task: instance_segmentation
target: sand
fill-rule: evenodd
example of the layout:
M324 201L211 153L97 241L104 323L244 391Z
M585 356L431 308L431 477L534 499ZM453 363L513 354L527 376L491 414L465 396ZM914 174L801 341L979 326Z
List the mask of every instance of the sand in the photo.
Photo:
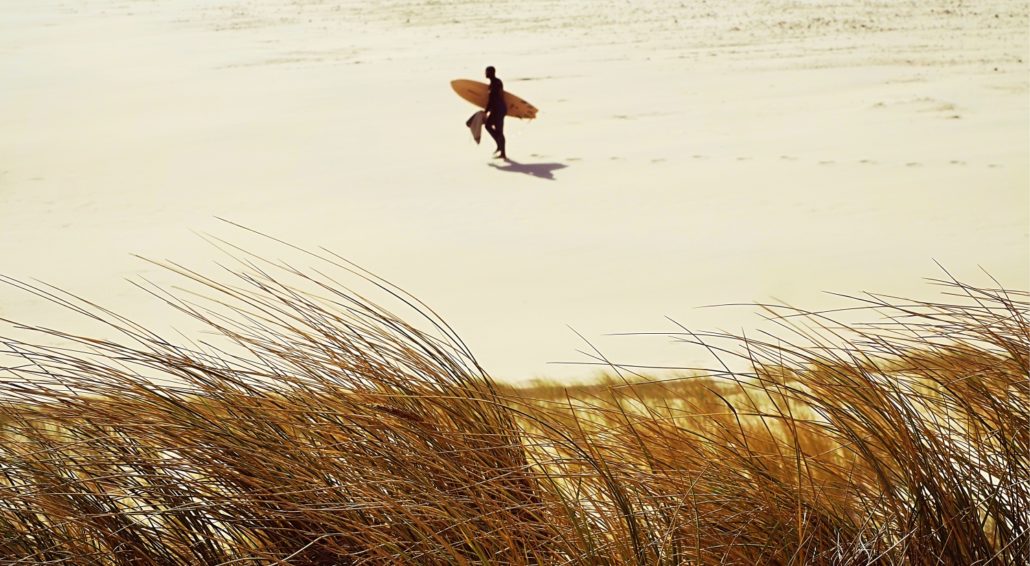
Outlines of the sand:
M511 379L583 376L591 368L550 362L587 361L575 329L618 362L692 366L698 354L663 337L616 337L608 333L676 331L666 316L691 327L739 330L760 324L750 308L698 309L700 305L777 299L816 309L845 304L823 291L874 292L935 298L924 278L944 275L935 260L960 277L987 283L981 267L1011 288L1030 289L1030 111L1028 107L1028 8L1026 2L839 2L747 0L736 2L565 2L192 0L57 2L6 0L0 20L0 273L63 287L160 328L185 328L159 304L123 280L174 280L130 254L208 266L223 256L195 233L210 233L303 265L303 258L233 229L216 218L227 218L306 247L324 246L396 282L436 308L459 332L495 376ZM511 163L491 161L489 138L477 147L463 123L475 109L450 91L451 78L479 78L485 65L495 65L508 89L541 108L535 122L507 121ZM14 288L0 286L0 317L84 330L91 324Z

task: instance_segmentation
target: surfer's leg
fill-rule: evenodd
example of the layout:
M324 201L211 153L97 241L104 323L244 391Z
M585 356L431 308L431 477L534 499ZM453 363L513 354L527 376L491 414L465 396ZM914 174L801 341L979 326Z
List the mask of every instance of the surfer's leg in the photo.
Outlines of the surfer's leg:
M499 117L502 121L504 116L499 116L495 113L491 113L484 125L490 135L497 145L497 150L494 152L503 152L503 145L504 141L503 134L499 132L503 131L503 121L499 126L498 121Z
M497 141L498 150L500 153L500 157L506 159L506 153L505 149L506 141L503 131L505 114L500 114L496 122L496 132L495 141Z

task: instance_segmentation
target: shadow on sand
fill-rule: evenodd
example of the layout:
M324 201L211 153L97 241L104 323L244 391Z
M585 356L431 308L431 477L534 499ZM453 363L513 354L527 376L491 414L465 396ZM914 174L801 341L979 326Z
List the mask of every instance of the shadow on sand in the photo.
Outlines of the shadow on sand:
M550 180L555 180L554 172L567 167L567 165L562 163L521 163L510 160L506 160L502 166L496 163L489 163L490 166L500 171L526 174L538 178Z

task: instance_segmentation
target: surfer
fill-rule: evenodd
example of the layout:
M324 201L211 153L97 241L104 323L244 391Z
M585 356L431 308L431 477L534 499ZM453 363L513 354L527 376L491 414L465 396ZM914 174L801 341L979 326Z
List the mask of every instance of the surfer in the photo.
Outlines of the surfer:
M496 157L507 160L505 149L505 139L503 131L505 117L507 113L507 106L504 99L503 82L495 76L495 67L489 65L485 70L485 76L490 80L488 100L486 109L487 115L484 125L487 131L497 144Z

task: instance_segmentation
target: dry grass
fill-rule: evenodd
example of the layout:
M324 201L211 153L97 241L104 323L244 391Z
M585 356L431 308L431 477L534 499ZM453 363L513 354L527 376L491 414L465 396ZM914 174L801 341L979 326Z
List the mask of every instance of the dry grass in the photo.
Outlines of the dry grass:
M947 282L944 302L928 303L873 297L854 299L886 315L882 324L846 328L822 314L768 307L783 332L760 339L681 332L683 341L702 345L728 365L709 372L659 382L640 379L615 366L608 382L567 388L555 385L521 389L493 384L453 332L427 308L382 281L369 279L424 318L413 325L322 275L250 259L229 283L168 266L207 288L207 302L164 295L169 305L202 321L233 346L178 346L98 307L55 293L53 299L107 321L124 332L124 341L98 340L38 329L75 347L56 348L21 339L4 339L4 351L23 362L0 371L0 553L6 563L149 564L487 563L492 564L866 564L1024 564L1030 560L1030 422L1028 418L1028 294Z

